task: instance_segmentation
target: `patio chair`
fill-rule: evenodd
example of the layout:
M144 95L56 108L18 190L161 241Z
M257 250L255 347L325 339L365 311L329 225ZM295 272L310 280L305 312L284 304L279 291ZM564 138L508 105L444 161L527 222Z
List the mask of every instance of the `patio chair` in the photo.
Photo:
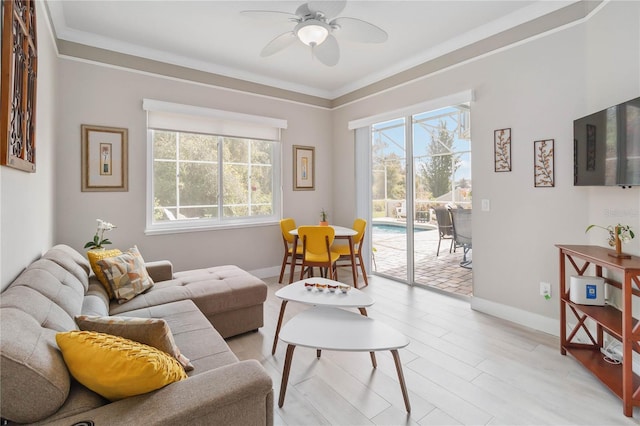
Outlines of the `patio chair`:
M396 218L399 219L406 217L406 203L404 200L399 207L396 207Z
M472 210L470 209L452 208L454 209L450 209L452 223L453 237L456 245L463 248L463 259L460 263L460 266L469 269L473 268L471 259L467 259L467 254L472 248Z
M449 253L455 252L454 243L453 228L451 218L451 214L448 208L441 206L437 206L433 208L435 212L438 228L439 238L437 252L436 256L440 255L439 254L440 247L442 239L450 240L451 242L450 246Z

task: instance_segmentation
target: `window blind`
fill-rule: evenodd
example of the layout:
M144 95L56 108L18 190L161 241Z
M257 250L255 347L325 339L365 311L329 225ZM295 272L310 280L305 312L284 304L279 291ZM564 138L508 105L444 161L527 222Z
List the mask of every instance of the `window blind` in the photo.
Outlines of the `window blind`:
M287 129L287 120L227 111L155 100L149 99L143 99L143 108L147 113L147 127L156 130L162 130L209 134L232 137L263 140L280 141L281 129Z
M452 105L474 101L474 94L473 90L467 90L461 92L435 99L430 100L403 108L363 118L354 120L348 122L348 129L353 130L378 123L395 119L401 117L408 116L434 110Z

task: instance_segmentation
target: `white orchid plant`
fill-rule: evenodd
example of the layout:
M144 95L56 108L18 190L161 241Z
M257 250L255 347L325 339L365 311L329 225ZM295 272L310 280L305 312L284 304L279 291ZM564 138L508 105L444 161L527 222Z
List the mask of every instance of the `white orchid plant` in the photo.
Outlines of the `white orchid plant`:
M108 238L104 238L104 232L111 230L117 226L112 224L101 219L97 219L98 225L97 230L92 240L86 243L84 247L86 249L101 249L104 245L113 244Z
M615 225L610 225L605 227L597 225L592 224L586 228L585 233L594 228L600 228L606 230L609 234L608 243L611 247L615 247L616 243L616 234L615 236L616 228L618 231L618 237L621 241L623 243L627 242L631 240L636 236L629 225L623 225L619 224Z

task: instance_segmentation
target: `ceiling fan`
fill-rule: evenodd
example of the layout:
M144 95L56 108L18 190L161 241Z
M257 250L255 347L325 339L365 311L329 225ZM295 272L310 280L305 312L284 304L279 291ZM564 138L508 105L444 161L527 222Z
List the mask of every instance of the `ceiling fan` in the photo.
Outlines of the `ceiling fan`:
M274 54L293 44L298 40L311 48L313 56L327 66L333 66L338 63L340 56L340 51L337 40L334 34L346 40L365 43L384 43L388 37L387 33L376 25L356 18L346 17L336 17L344 10L347 1L309 1L308 2L299 6L295 13L265 10L247 10L240 13L244 15L259 17L272 17L285 19L295 24L293 29L274 38L261 50L261 56L266 57Z

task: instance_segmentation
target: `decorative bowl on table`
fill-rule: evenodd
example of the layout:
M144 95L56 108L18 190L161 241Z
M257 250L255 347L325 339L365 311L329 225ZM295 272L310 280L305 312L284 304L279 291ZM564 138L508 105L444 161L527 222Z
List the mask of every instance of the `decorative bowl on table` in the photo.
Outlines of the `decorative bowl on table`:
M341 285L343 284L339 285L339 288L341 292L346 294L351 288L351 286L347 285Z
M327 284L324 284L316 283L316 285L315 285L318 290L319 291L323 291L327 288Z
M327 286L330 292L334 293L338 288L338 285L332 285L328 284Z
M304 285L307 290L310 291L314 288L315 288L316 284L314 283L309 283L305 282Z

